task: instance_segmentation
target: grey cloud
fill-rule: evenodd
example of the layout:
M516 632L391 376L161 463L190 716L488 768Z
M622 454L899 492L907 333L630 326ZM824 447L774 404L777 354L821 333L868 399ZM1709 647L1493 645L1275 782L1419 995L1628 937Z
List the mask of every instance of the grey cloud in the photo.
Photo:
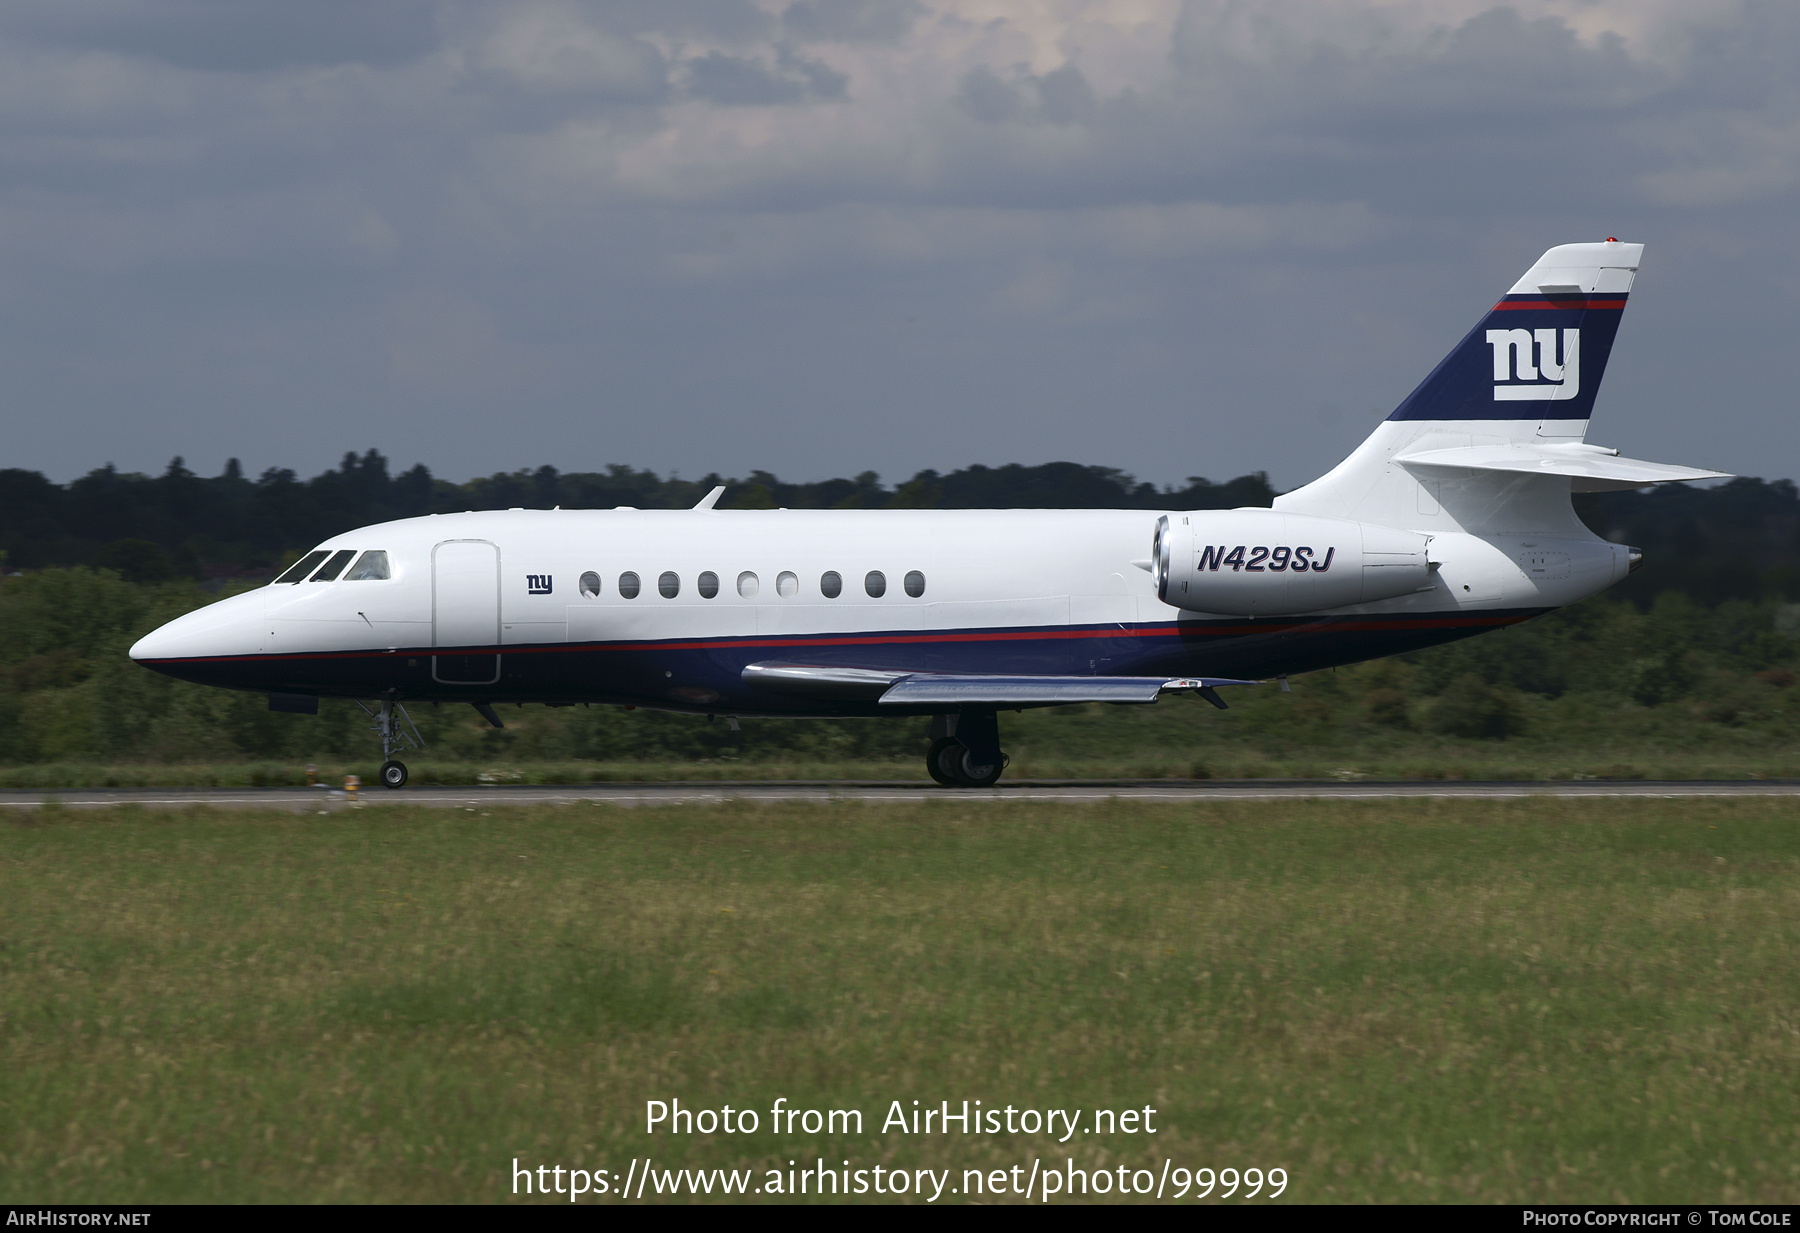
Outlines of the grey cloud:
M660 49L641 38L617 35L604 30L583 30L580 38L541 40L545 45L525 48L509 47L478 59L470 78L463 83L462 95L478 95L488 102L502 102L513 91L539 96L564 96L590 108L616 103L647 104L663 101L670 93L670 64ZM561 110L558 115L580 114Z
M1072 64L1067 64L1034 80L1042 113L1047 121L1054 124L1071 124L1080 122L1092 116L1097 111L1094 93L1079 69Z
M1687 106L1757 111L1766 108L1773 95L1791 108L1800 97L1800 80L1795 73L1795 49L1800 46L1800 6L1783 3L1744 4L1736 22L1698 28L1687 41L1685 72L1671 86L1670 94Z
M1167 88L1097 99L1076 64L1042 76L978 66L965 74L951 102L957 110L991 125L1039 121L1072 130L1051 159L1041 143L1022 144L999 130L945 145L947 174L967 200L1091 204L1101 200L1292 200L1298 197L1369 200L1403 218L1453 210L1473 220L1541 209L1548 202L1611 205L1625 186L1667 158L1672 117L1692 110L1679 77L1663 66L1632 59L1616 37L1584 43L1559 19L1528 20L1500 7L1422 39L1333 40L1310 31L1306 22L1268 23L1251 37L1228 27L1240 6L1192 5L1175 31L1170 53L1176 77ZM1764 108L1778 91L1767 85L1757 94Z
M777 48L777 65L782 72L790 74L805 82L808 96L820 100L844 100L847 96L848 76L819 61L800 56L784 43Z
M1423 45L1352 50L1289 33L1252 60L1221 49L1199 23L1184 23L1174 37L1174 56L1189 89L1215 95L1230 92L1233 120L1255 130L1303 118L1327 132L1352 133L1374 145L1413 134L1446 132L1456 123L1497 130L1538 118L1563 119L1597 110L1616 111L1639 104L1669 82L1660 70L1631 60L1617 37L1603 37L1595 47L1583 45L1568 26L1553 17L1528 22L1511 9L1495 8L1453 29L1444 29Z
M782 13L782 21L786 30L796 38L808 40L854 42L887 42L903 38L929 10L915 0L797 0Z
M309 0L305 3L245 3L240 0L104 0L80 5L57 0L30 0L12 9L4 24L12 30L70 45L152 58L185 68L247 72L307 65L367 64L386 65L413 59L437 44L435 13L439 6L430 0Z
M767 105L797 103L805 98L807 92L805 82L775 76L766 65L754 59L715 52L687 61L685 65L689 90L694 96L725 105Z
M687 89L693 96L726 106L792 105L811 100L828 101L845 99L848 77L821 63L797 55L785 46L778 49L773 70L762 58L733 56L717 51L686 61Z
M749 0L604 0L580 5L582 15L609 30L632 35L658 34L677 39L703 39L742 43L768 37L775 31L775 19Z
M979 65L964 75L954 102L974 118L993 125L1019 120L1065 125L1091 120L1098 110L1094 91L1076 65L1066 64L1048 73L1036 76L1020 65L1006 81L987 65Z
M292 35L290 15L247 3L208 50L164 52L177 29L204 43L201 2L56 8L19 0L0 14L0 358L9 379L8 464L85 471L97 439L126 466L159 466L172 453L309 469L371 444L456 475L545 461L807 474L1075 457L1169 480L1267 467L1287 486L1326 468L1433 364L1499 289L1550 243L1615 234L1652 244L1601 402L1609 443L1670 460L1800 473L1800 434L1777 362L1800 299L1800 262L1787 238L1800 176L1800 7L1762 2L1682 27L1652 51L1498 8L1425 31L1391 25L1416 7L1299 0L1195 4L1153 43L1110 45L1083 29L1015 29L1044 15L921 18L913 5L793 3L778 15L738 0L588 4L567 0L371 5L325 45ZM1692 408L1721 408L1701 449ZM1350 409L1326 432L1312 414L1326 404ZM1020 68L1027 47L1065 49ZM176 13L159 34L144 14Z
M992 124L1004 123L1019 114L1025 108L1025 100L1017 87L1003 80L986 64L970 69L963 77L955 102L976 119Z

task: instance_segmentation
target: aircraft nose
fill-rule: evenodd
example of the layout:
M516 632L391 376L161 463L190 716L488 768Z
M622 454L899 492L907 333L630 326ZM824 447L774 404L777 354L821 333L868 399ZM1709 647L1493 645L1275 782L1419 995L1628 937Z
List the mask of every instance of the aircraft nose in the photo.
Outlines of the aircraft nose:
M128 653L134 661L151 665L174 660L255 654L262 649L264 596L258 591L229 598L185 614L155 629L134 643Z
M128 653L129 657L136 662L166 658L170 657L166 651L171 641L164 635L169 626L165 625L140 638L133 644Z

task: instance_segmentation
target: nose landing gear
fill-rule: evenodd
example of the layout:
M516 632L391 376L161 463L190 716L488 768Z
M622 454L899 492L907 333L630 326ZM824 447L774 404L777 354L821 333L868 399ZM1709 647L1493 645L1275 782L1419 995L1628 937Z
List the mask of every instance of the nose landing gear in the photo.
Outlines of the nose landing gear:
M357 704L375 721L373 729L381 739L384 762L379 773L382 784L389 789L399 789L407 783L409 776L407 766L392 756L397 749L422 749L424 744L414 723L403 707L390 697L380 701L378 710L373 710L358 699Z

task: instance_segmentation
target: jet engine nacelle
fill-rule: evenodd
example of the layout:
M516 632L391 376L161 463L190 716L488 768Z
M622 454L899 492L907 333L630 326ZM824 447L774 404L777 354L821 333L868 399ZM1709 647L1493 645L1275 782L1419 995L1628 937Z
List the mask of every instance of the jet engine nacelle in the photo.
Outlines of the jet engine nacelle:
M1358 522L1262 509L1240 509L1168 515L1159 519L1151 556L1159 597L1169 605L1197 612L1252 616L1307 613L1387 599L1433 588L1425 534Z

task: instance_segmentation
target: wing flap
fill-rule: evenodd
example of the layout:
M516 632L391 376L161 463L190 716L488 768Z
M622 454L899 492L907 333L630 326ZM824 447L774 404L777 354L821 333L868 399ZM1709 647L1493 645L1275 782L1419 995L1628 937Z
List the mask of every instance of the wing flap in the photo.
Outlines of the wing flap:
M1061 704L1098 701L1137 703L1154 702L1163 687L1164 678L1019 676L961 676L917 674L899 681L880 697L881 705L1051 703Z

